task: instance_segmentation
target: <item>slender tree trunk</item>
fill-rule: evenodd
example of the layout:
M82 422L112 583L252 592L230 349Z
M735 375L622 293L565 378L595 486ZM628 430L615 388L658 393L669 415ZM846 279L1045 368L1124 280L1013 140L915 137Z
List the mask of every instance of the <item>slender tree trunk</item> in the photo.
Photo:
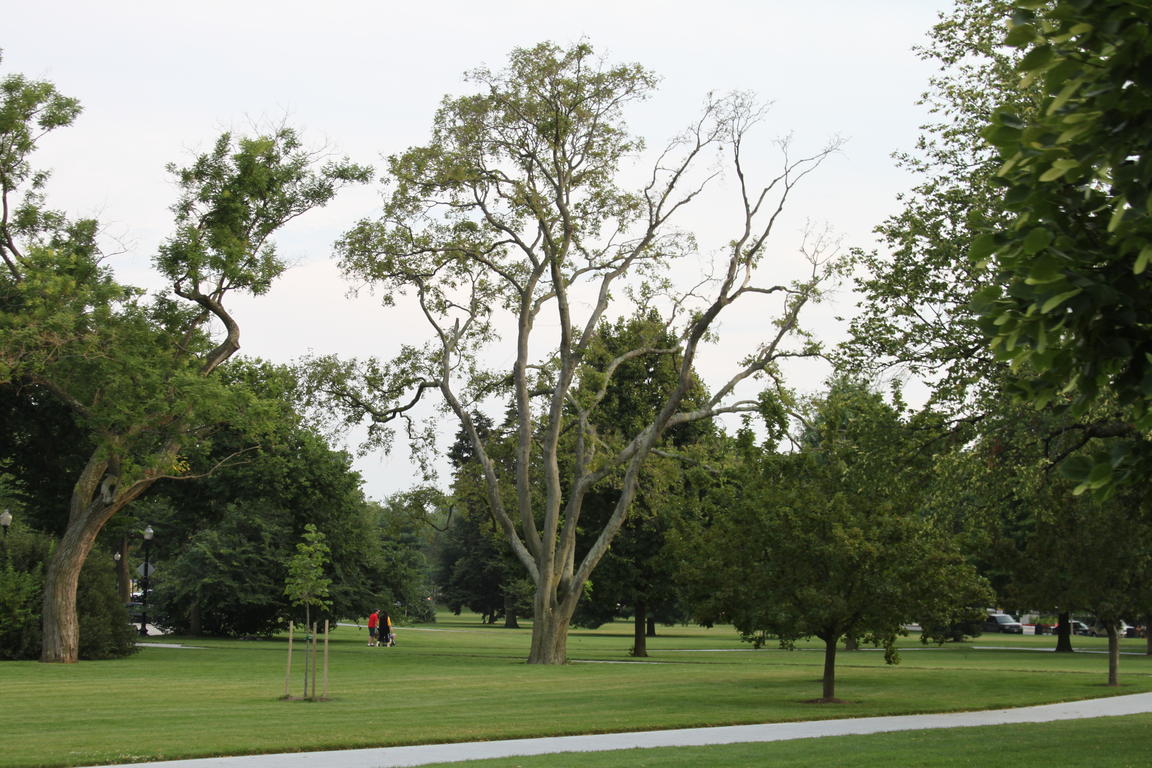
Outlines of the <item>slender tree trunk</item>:
M1108 643L1108 685L1114 687L1119 685L1118 678L1119 652L1119 637L1117 627L1110 622L1107 627Z
M294 623L290 621L288 629L287 660L285 683L285 690L284 699L290 698L290 681L292 662L293 643L294 633Z
M826 645L824 659L823 681L821 703L835 702L835 662L839 637L831 633L825 640Z
M119 551L120 557L116 562L116 566L118 589L121 601L125 603L130 602L131 598L129 567L128 557L129 551L128 539L124 536L119 543Z
M1058 619L1058 630L1056 652L1072 653L1070 615L1068 612L1060 612Z
M311 661L311 655L310 651L311 643L310 632L311 628L309 608L306 603L306 616L304 642L304 683L303 698L308 698L309 682L309 665Z
M634 644L631 653L632 657L647 657L646 640L647 619L646 604L643 600L637 600L635 605L634 626Z

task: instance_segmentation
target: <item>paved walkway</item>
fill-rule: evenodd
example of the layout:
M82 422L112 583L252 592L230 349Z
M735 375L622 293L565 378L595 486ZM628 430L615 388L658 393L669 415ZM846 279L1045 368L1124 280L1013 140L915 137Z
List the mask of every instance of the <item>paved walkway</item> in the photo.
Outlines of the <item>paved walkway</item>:
M1010 709L955 713L859 718L754 725L447 744L315 752L288 753L169 761L131 764L153 768L396 768L434 763L543 754L673 746L700 746L718 744L774 741L840 735L854 735L895 731L1039 722L1145 713L1152 712L1152 692L1081 701Z

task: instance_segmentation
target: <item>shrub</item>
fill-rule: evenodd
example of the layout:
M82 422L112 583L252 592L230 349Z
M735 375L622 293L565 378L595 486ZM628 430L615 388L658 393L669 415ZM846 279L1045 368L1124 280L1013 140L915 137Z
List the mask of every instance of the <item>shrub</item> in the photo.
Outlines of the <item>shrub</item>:
M0 544L0 659L36 659L41 653L41 620L45 566L54 548L54 540L46 534L30 529L14 526ZM79 655L81 659L101 659L125 656L135 651L135 629L129 624L127 610L119 598L112 557L101 557L98 550L88 560L81 571L77 596L78 621L80 626Z

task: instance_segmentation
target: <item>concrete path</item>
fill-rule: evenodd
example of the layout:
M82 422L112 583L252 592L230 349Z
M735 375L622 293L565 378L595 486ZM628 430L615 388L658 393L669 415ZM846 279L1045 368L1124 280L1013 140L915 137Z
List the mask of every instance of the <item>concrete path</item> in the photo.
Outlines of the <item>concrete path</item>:
M840 735L854 735L896 731L1040 722L1146 713L1152 712L1152 692L1081 701L1010 709L955 713L840 719L787 723L495 741L315 752L288 753L130 764L155 768L393 768L480 759L544 754L674 746L700 746L718 744L774 741Z

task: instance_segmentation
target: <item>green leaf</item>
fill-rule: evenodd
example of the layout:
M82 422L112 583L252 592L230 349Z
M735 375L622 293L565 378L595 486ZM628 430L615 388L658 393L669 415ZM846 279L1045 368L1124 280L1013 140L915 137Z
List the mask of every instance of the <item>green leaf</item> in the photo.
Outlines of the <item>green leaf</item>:
M1133 267L1134 274L1138 275L1144 272L1150 259L1152 259L1152 244L1144 246L1140 252Z
M1071 98L1082 85L1082 79L1076 78L1067 83L1064 87L1051 102L1046 110L1046 114L1050 116L1054 114L1062 108Z
M1114 232L1120 225L1128 209L1125 197L1121 196L1115 199L1114 204L1115 208L1108 224L1107 231L1110 233Z
M1062 178L1069 170L1079 167L1079 163L1074 159L1064 157L1055 161L1045 173L1040 176L1038 180L1042 182L1054 181Z
M1063 277L1062 262L1050 253L1046 253L1039 256L1033 261L1029 269L1026 283L1032 285L1050 283Z
M978 236L972 241L969 250L969 255L971 259L979 264L983 265L987 260L995 251L998 244L998 240L996 235L992 233L986 233Z
M1035 254L1045 249L1053 241L1053 235L1051 231L1042 227L1036 227L1031 230L1023 240L1022 247L1025 253L1031 255Z
M1023 47L1034 40L1037 36L1037 29L1031 24L1019 24L1013 26L1010 30L1005 39L1006 45L1013 47Z
M1061 464L1059 470L1064 477L1075 482L1081 482L1085 480L1092 470L1094 463L1089 457L1077 454L1065 459Z
M1051 61L1053 54L1053 48L1049 45L1041 45L1034 48L1023 57L1018 65L1018 69L1023 72L1031 72L1045 66Z
M1051 297L1044 302L1040 309L1040 314L1046 314L1061 304L1068 299L1074 297L1082 292L1081 288L1074 289Z

